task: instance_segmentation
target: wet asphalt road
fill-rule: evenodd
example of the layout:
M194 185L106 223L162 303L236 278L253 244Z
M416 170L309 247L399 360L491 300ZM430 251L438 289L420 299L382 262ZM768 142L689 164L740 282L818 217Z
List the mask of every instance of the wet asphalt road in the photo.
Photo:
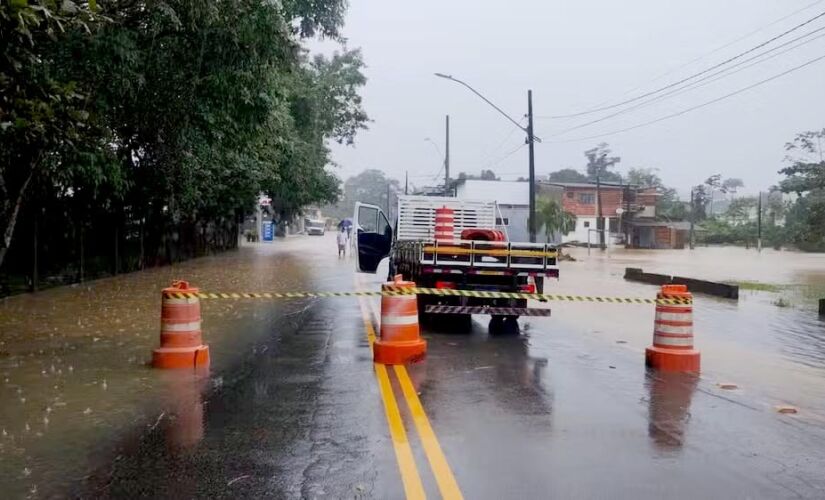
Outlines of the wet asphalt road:
M640 345L628 330L645 328L639 336L649 336L651 311L636 309L604 315L590 305L564 306L556 303L554 317L524 321L522 335L490 336L480 316L469 335L427 330L428 359L407 369L448 464L464 498L825 498L825 416L813 410L798 416L777 415L771 393L761 392L737 365L751 361L751 356L729 357L730 371L711 363L700 378L655 374L644 369ZM204 336L249 336L232 351L230 343L213 351L213 371L202 380L163 377L163 400L145 424L120 437L114 452L98 459L93 472L61 493L79 497L246 498L403 498L405 492L388 425L358 300L297 300L288 307L261 303L254 318L237 317L237 327L213 319L214 332L205 313ZM292 265L306 265L303 289L340 290L355 288L351 260L336 260L332 241L320 238L285 243ZM434 465L394 373L389 376L412 451L416 472L427 495L437 499L445 470ZM725 391L715 385L725 373L741 375L739 391ZM376 290L380 277L368 277L360 286ZM628 342L605 335L601 331L627 333ZM375 322L377 300L364 309Z

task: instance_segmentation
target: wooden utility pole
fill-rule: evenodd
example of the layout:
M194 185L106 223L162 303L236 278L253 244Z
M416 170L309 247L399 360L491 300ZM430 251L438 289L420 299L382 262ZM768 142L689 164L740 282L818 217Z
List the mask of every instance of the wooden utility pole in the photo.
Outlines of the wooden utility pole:
M603 157L597 160L596 183L596 187L597 191L596 196L596 203L597 231L599 235L599 248L603 250L605 249L605 239L604 232L605 234L602 212L600 180L601 171L603 167Z
M757 249L760 253L762 249L762 195L761 190L758 195L757 212Z
M535 196L536 192L534 154L534 145L535 139L533 127L532 90L528 90L528 120L527 135L529 158L529 180L529 235L531 244L536 242L536 203Z
M691 250L695 248L694 230L695 220L695 204L694 189L692 186L690 194L690 220L689 243L689 247Z

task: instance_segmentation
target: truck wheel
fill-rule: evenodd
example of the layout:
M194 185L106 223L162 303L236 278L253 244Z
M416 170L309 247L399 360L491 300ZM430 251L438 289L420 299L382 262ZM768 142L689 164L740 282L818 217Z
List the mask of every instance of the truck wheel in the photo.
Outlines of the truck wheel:
M489 334L503 336L507 335L517 335L521 332L517 320L518 316L505 316L495 315L491 317L489 325Z

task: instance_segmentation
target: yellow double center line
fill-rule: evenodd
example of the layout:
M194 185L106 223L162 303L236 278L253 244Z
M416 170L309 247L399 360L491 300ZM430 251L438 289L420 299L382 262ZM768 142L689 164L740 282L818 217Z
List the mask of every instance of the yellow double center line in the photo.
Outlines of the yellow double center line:
M463 499L461 492L407 371L404 365L394 365L394 370L420 439L426 456L442 497L446 499ZM374 367L388 423L390 434L407 499L423 499L427 497L417 468L386 366L375 363ZM373 308L362 296L358 299L367 336L371 347L376 337L369 309L377 317Z

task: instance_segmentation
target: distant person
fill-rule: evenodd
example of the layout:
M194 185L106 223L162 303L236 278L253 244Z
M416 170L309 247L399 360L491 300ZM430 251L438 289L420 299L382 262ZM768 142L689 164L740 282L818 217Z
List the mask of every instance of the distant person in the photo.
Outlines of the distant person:
M346 230L342 227L340 231L337 234L337 238L338 254L339 258L345 256L348 239L346 232Z

